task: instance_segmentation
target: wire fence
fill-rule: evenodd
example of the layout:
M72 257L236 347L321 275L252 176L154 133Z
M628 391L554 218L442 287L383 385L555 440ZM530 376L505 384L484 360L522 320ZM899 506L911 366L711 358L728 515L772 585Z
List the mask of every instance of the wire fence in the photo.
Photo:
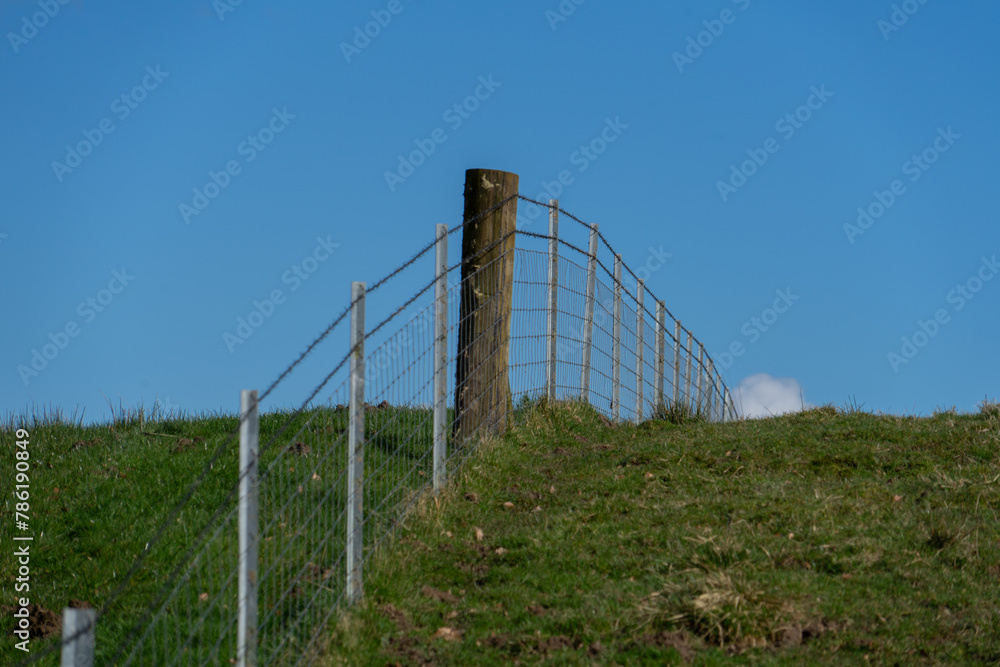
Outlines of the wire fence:
M61 646L65 657L96 637L96 663L129 665L312 664L320 654L331 617L363 594L365 564L394 530L410 506L429 489L439 490L483 438L503 431L514 407L534 399L586 401L612 421L636 421L680 412L722 422L736 416L728 390L701 345L631 271L598 230L560 209L557 201L544 203L515 195L479 215L480 219L523 201L550 209L549 234L515 230L474 255L448 265L448 241L474 219L451 228L438 224L434 240L393 273L370 287L354 282L350 305L264 393L244 391L238 426L207 460L200 474L182 494L103 608L64 626L63 637L21 664L54 659ZM295 412L259 415L259 405L277 385L337 329L350 331L351 347ZM403 274L419 286L414 295L374 326L365 326L366 300L383 284ZM583 226L588 250L559 236L560 216ZM215 507L210 519L199 526L186 521L195 508ZM156 592L136 602L136 590L151 590ZM632 290L623 283L623 271L636 281Z

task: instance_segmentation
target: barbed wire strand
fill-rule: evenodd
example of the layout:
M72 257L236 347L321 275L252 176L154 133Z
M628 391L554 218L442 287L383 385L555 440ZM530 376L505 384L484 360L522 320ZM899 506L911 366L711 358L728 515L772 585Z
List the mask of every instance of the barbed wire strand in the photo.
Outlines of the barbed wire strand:
M198 476L189 486L182 498L176 503L167 520L162 523L152 539L148 541L119 584L96 614L97 619L103 617L119 598L147 557L176 519L218 461L237 437L244 418L240 417L236 426L216 449ZM256 407L324 340L350 313L357 301L352 301L267 388L257 399ZM308 404L340 369L350 357L353 348L329 375L325 378L264 447L260 450L260 454L281 435ZM437 239L427 244L401 265L368 288L366 294L374 292L414 263L436 246ZM17 665L33 664L89 632L88 625L72 635L62 638ZM484 218L517 197L512 195L472 218L463 221L449 230L449 235ZM232 490L195 541L195 546L200 545L200 538L213 524L221 510L232 498ZM414 297L368 334L364 338L374 333L418 297ZM131 632L120 646L123 647L135 635ZM180 568L188 561L185 557ZM121 649L114 659L120 657ZM239 480L234 488L238 490Z
M259 449L258 457L262 457L288 428L293 420L299 416L311 402L343 367L358 347L351 348L334 368L315 388L272 437ZM176 578L203 537L214 524L224 508L238 491L242 476L233 487L219 508L199 535L193 546L161 590L164 594L176 582ZM348 315L359 299L352 301L345 310L309 347L269 388L265 394L269 393L277 384L284 377L324 338ZM365 342L414 302L436 282L436 278L364 335ZM423 255L436 245L436 239L398 268L366 289L366 296L380 287L418 260ZM449 234L477 222L516 197L512 195L480 214L454 227ZM488 252L515 233L511 232L481 250L469 260L462 260L449 269L449 272L466 261L473 261ZM158 603L147 607L147 617L152 608L158 606ZM264 399L262 395L258 400L258 404ZM228 445L232 437L223 444ZM134 627L141 627L141 622ZM135 635L130 633L129 639Z
M154 536L146 545L120 583L96 615L103 617L115 603L155 547L235 438L245 417L241 416L236 426L218 447ZM206 534L212 529L238 492L242 477L240 477L197 536L190 547L139 620L121 643L113 661L118 659L142 626L172 588L196 549L200 547ZM350 303L267 388L257 399L257 406L299 365L309 356L350 313L357 301ZM262 456L284 433L335 375L342 369L356 348L352 348L318 385L260 450ZM436 239L423 247L408 260L367 289L366 294L374 292L417 261L438 244ZM488 216L514 199L522 199L530 203L549 208L553 207L519 195L511 195L473 218L463 221L448 230L449 235ZM411 305L436 283L436 277L363 336L365 342ZM549 236L523 230L514 230L478 252L473 258L461 260L447 269L446 273L450 273L465 263L489 252L515 234L550 240ZM29 664L37 661L90 630L87 626L75 634L41 651L20 664ZM561 213L590 230L590 225L559 207ZM556 239L562 244L587 257L589 253L562 239ZM600 238L610 252L618 254L604 236L598 232ZM596 256L595 261L614 280L613 275ZM629 274L638 281L638 276L622 261ZM299 434L308 425L299 428Z
M153 608L159 606L159 601L176 582L178 576L196 549L221 515L224 508L238 492L241 476L198 536L193 545L163 586L157 596L157 602L148 606L144 618L134 625L133 631L121 645L122 649L130 641L142 626L144 621L151 613ZM348 361L357 348L353 346L328 375L322 380L302 403L288 418L275 434L263 446L259 448L258 457L262 457L312 401ZM380 323L365 334L364 338L365 342L374 335L414 302L436 283L436 276L432 281L381 321ZM414 262L436 244L436 239L403 265L384 278L375 283L371 289L366 290L366 295L382 285ZM458 262L448 269L448 273L468 261L472 261L487 253L516 233L510 232L479 251L471 258ZM455 227L454 232L483 218L513 199L512 195L479 215ZM334 323L338 322L348 314L358 300L353 300L347 309ZM333 324L320 337L325 337L333 328ZM319 342L318 338L310 347L310 351ZM299 363L304 357L300 357L295 363ZM259 404L263 397L257 399ZM232 437L224 445L228 445ZM271 387L277 385L277 380ZM288 370L283 375L287 375Z
M563 215L583 226L589 231L591 226L576 216L568 212L559 205L556 209ZM550 209L554 208L552 205L519 195L519 199L538 206ZM610 243L598 228L597 235L609 251L614 255L618 254ZM693 332L682 324L681 329L682 334L685 333L691 336L693 342L704 348L704 344L693 334ZM677 323L677 319L666 306L664 301L664 313ZM629 266L623 261L623 266L638 282L638 278ZM597 258L597 262L613 280L613 274ZM661 302L652 291L647 288L646 289L656 302ZM539 235L535 233L529 233L522 229L522 233L526 233L544 238L551 238L545 235ZM645 305L643 309L655 319L655 317ZM672 334L668 334L677 344L681 343ZM708 360L714 362L707 353ZM705 363L701 365L705 368Z
M518 230L519 234L546 240L555 240L561 244L573 249L589 258L590 254L584 251L578 247L560 238L553 239L550 235L524 230ZM596 264L601 267L613 283L615 280L613 273L599 258L595 257ZM704 348L703 343L687 328L681 325L681 332L690 334L693 342ZM566 212L559 207L557 210L579 223L589 230L591 229L590 225ZM656 294L644 284L644 289L657 304L662 301L657 298ZM644 302L643 309L655 323L656 316ZM550 206L525 197L518 197L533 204L553 208ZM623 259L622 265L638 282L638 278ZM676 322L677 318L672 314L663 301L665 314ZM616 256L619 254L605 241L606 248ZM674 336L672 332L665 332L675 343L681 344ZM625 292L635 300L635 296L629 293L626 288ZM706 352L707 359L714 362ZM707 364L702 364L703 368L707 369ZM597 235L601 237L599 230Z
M561 206L556 209L563 215L573 220L583 226L589 231L591 229L591 225L565 210ZM598 229L597 236L611 253L616 256L619 254ZM551 209L553 208L550 204L544 203L519 195L520 199L535 205ZM638 278L626 262L622 262L623 268L638 282ZM682 325L682 332L691 334L694 341L700 344L702 343L695 337L693 333ZM677 319L664 304L664 309L666 314L676 321ZM652 290L646 288L649 293L657 302L660 301ZM613 277L610 271L598 259L598 263ZM545 239L549 237L543 235Z

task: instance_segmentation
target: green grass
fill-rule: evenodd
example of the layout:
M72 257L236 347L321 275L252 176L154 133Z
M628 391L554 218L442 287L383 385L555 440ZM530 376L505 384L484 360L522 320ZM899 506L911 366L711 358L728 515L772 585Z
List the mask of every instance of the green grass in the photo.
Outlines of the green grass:
M651 416L651 420L667 422L672 424L679 425L697 421L704 421L708 418L700 412L695 410L686 402L672 402L662 403L656 405Z
M15 498L8 492L0 509L0 535L9 547L13 534L32 534L29 601L57 615L75 600L100 609L217 449L237 426L237 417L221 415L184 419L148 414L142 408L117 410L111 423L87 426L54 410L8 419L0 427L0 445L12 470L17 428L27 428L30 438L30 532L15 531ZM280 455L285 458L261 487L260 526L276 520L273 535L261 535L260 556L262 574L277 558L281 565L261 589L261 609L262 633L281 641L317 591L323 594L321 605L331 608L345 585L344 562L336 563L344 547L343 524L331 532L331 525L344 509L347 411L323 408L292 444L290 439L307 421L311 412L295 417L279 441L260 458L262 474ZM238 442L232 441L158 545L149 550L145 563L97 626L97 664L106 664L189 548L194 538L222 503L238 479ZM401 501L431 478L429 411L391 408L369 410L366 429L371 435L366 455L367 543L394 525ZM175 600L168 612L178 617L206 615L205 628L191 643L191 651L210 650L235 606L235 583L223 591L225 580L236 567L237 536L233 520L202 558L202 577ZM11 664L27 657L15 648L9 608L0 619L0 664ZM285 425L291 415L279 412L260 415L260 437L262 446ZM13 579L17 566L13 547L0 551L0 570ZM316 628L308 623L295 629L296 640L285 650L295 652ZM12 580L0 604L10 607L23 593L15 595ZM32 653L48 643L41 639L32 639ZM223 611L212 611L202 592ZM229 647L223 645L219 658L225 663ZM41 664L58 664L56 655Z
M1000 661L1000 529L998 523L1000 405L987 403L976 416L944 412L927 419L873 416L856 405L767 420L712 425L680 409L665 409L641 426L613 426L585 405L519 407L505 439L487 442L469 457L443 497L418 500L400 532L366 562L366 600L334 625L325 661L330 664L661 664L665 662L831 664L880 663L983 663ZM169 418L140 410L117 410L113 422L93 427L51 411L0 424L2 451L13 453L16 427L28 427L31 444L31 601L57 613L74 599L100 608L217 447L237 424L236 416ZM274 612L262 630L262 645L284 635L313 590L326 589L325 605L338 598L346 574L331 563L344 542L340 527L325 547L325 563L313 555L323 524L305 526L310 507L329 518L343 508L339 452L323 449L344 434L346 413L324 409L298 439L312 448L288 452L289 436L306 423L301 415L260 464L263 471L280 455L287 457L261 492L261 524L291 500L274 539L261 544L262 568L280 553L279 583L295 586L291 592L263 584L262 609ZM366 498L368 544L397 521L397 507L430 479L430 424L426 410L370 411ZM98 627L98 664L105 664L236 480L238 458L235 443L212 468L204 483ZM231 531L208 552L222 574L235 567L235 531ZM0 664L24 658L14 647L6 617L0 637ZM266 443L289 418L284 412L261 416L261 440ZM12 537L15 499L8 493L1 508L0 537ZM199 611L198 588L170 608L177 616ZM0 550L0 572L15 572L13 549ZM220 618L210 617L200 641L212 645ZM294 653L315 627L304 627L286 650ZM317 566L294 582L306 562ZM3 605L14 602L11 583Z
M1000 451L1000 405L987 403L977 415L940 412L929 418L872 415L856 404L840 411L828 406L786 417L716 425L674 414L678 419L615 427L584 405L545 406L523 411L510 433L473 453L445 495L418 503L393 542L367 563L365 599L335 624L322 665L682 664L996 664L1000 659Z

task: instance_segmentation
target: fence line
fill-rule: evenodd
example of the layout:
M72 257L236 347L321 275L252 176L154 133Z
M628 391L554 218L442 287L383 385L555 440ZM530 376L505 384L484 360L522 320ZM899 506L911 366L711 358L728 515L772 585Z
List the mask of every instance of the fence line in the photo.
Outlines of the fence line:
M162 542L170 529L176 529L179 513L187 506L236 439L242 423L238 423L207 459L200 472L173 506L167 518L160 523L149 541L96 614L95 621L105 615L117 604L146 564L149 557ZM267 388L258 398L262 402L347 318L354 303L347 306ZM45 659L65 647L75 645L79 639L84 641L93 628L84 625L68 634L64 630L63 637L38 650L17 665L29 665ZM288 418L266 444L265 449L274 444L291 426L294 421L342 368L350 356L349 351L335 367ZM226 498L218 506L212 517L195 536L181 536L191 545L181 560L187 562L212 529L220 521L223 511L232 500L238 488L238 480ZM422 258L434 244L430 243L367 290L372 292L386 284ZM451 234L488 216L517 197L511 196L472 218L464 221L447 230ZM179 569L171 573L167 581L155 595L155 599L160 600L179 575ZM150 605L129 634L133 636L145 623L154 605ZM401 306L368 335L371 335L403 310L420 294ZM117 661L128 642L122 642L112 661Z
M208 521L192 539L182 531L178 541L190 545L136 625L116 649L109 664L213 664L308 664L322 648L321 634L334 610L363 596L363 566L425 488L441 491L449 475L501 421L510 420L515 402L471 432L458 431L458 423L501 382L493 376L462 409L449 396L461 351L457 345L464 281L448 282L472 258L447 266L448 237L520 200L550 208L548 235L515 230L524 242L545 241L546 251L515 246L479 269L477 278L513 295L513 314L508 331L499 331L499 340L508 340L509 393L512 399L583 400L612 419L636 421L679 408L723 422L736 417L730 394L699 341L695 360L692 335L634 273L598 230L560 208L556 199L545 204L515 194L453 228L437 224L433 241L367 291L363 283L352 283L350 304L258 398L257 392L242 392L239 424L214 453L96 617L105 616L206 479L220 479L229 490ZM350 350L262 447L258 447L259 404L345 320L350 328ZM366 296L413 266L434 248L432 280L374 327L365 329ZM581 224L590 236L587 252L559 237L560 215ZM500 323L500 296L478 304L477 313ZM312 401L347 365L350 371L319 406ZM237 466L225 468L236 431L241 437ZM76 648L88 628L74 633L67 627L63 645ZM480 355L468 361L473 369L492 368L493 357ZM615 257L611 272L598 256L601 243ZM509 233L475 254L480 258L508 239ZM622 283L623 271L637 280L634 294ZM401 322L379 342L375 337L393 321ZM26 661L35 662L58 649L58 643ZM503 276L503 262L512 262L514 277ZM622 401L622 392L632 392L634 400ZM585 256L585 267L573 260ZM433 287L433 298L421 302Z

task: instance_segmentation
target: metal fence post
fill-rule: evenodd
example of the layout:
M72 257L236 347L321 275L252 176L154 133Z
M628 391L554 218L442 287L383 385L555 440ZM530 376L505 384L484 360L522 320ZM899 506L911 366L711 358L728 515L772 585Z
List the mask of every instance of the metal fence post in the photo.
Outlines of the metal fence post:
M719 418L722 423L728 422L726 411L727 406L726 403L726 395L727 389L723 383L721 373L719 375L719 399L720 403L719 410Z
M614 265L613 345L612 364L612 422L619 422L620 410L620 387L621 329L621 312L622 308L621 289L622 265L621 255L616 253Z
M720 406L720 421L724 423L728 421L728 417L726 411L727 406L726 401L726 396L727 390L724 385L721 384L721 373L720 376L720 388L719 390L720 394L719 399L721 403Z
M673 407L676 408L679 404L680 371L681 329L681 321L675 320L673 353Z
M547 396L549 401L554 401L556 396L556 366L557 344L557 311L558 273L558 208L559 204L557 199L549 199L549 301L547 329L548 343L547 388Z
M701 414L703 410L703 379L705 374L704 371L704 350L703 346L699 341L698 345L699 349L698 357L697 376L696 403L696 414Z
M436 227L436 256L434 365L433 462L433 486L436 493L445 486L446 476L447 443L446 438L447 404L447 319L448 315L447 302L447 256L448 226L440 223Z
M719 417L721 422L726 422L727 420L725 412L726 408L725 398L726 386L721 372L717 371L719 384L719 388L718 390L719 394L718 399L720 404L719 407Z
M60 667L94 667L94 657L96 621L96 609L67 608L63 609L62 622L62 633L63 643L61 649Z
M644 379L643 375L644 367L644 280L637 280L636 307L636 417L637 423L642 421L643 417L644 389Z
M654 406L654 410L663 405L664 399L665 333L664 329L665 323L665 303L662 301L658 301L656 307L656 328L655 357Z
M346 524L347 536L346 564L347 576L347 599L350 604L360 600L363 591L362 568L363 546L363 465L365 418L365 282L353 282L351 289L351 315L350 400L350 410L348 458L347 520Z
M708 387L707 408L710 421L714 421L716 417L716 379L713 362L709 357L708 362Z
M596 266L598 247L598 225L595 223L590 225L590 239L587 274L586 297L584 309L583 350L581 377L581 400L589 404L589 389L591 369L591 353L596 287Z
M724 386L722 377L720 372L716 370L715 398L716 412L717 419L721 422L724 421L722 399L723 398L722 389Z
M693 402L693 397L691 391L692 358L692 347L693 335L689 330L687 333L686 356L686 364L685 373L686 377L685 386L685 397L684 395L685 404L694 409Z
M258 392L254 390L242 390L240 396L240 482L238 519L239 535L238 624L237 659L238 667L257 667L258 628L257 624L258 598L258 551L259 539L258 508L258 467L259 431Z

